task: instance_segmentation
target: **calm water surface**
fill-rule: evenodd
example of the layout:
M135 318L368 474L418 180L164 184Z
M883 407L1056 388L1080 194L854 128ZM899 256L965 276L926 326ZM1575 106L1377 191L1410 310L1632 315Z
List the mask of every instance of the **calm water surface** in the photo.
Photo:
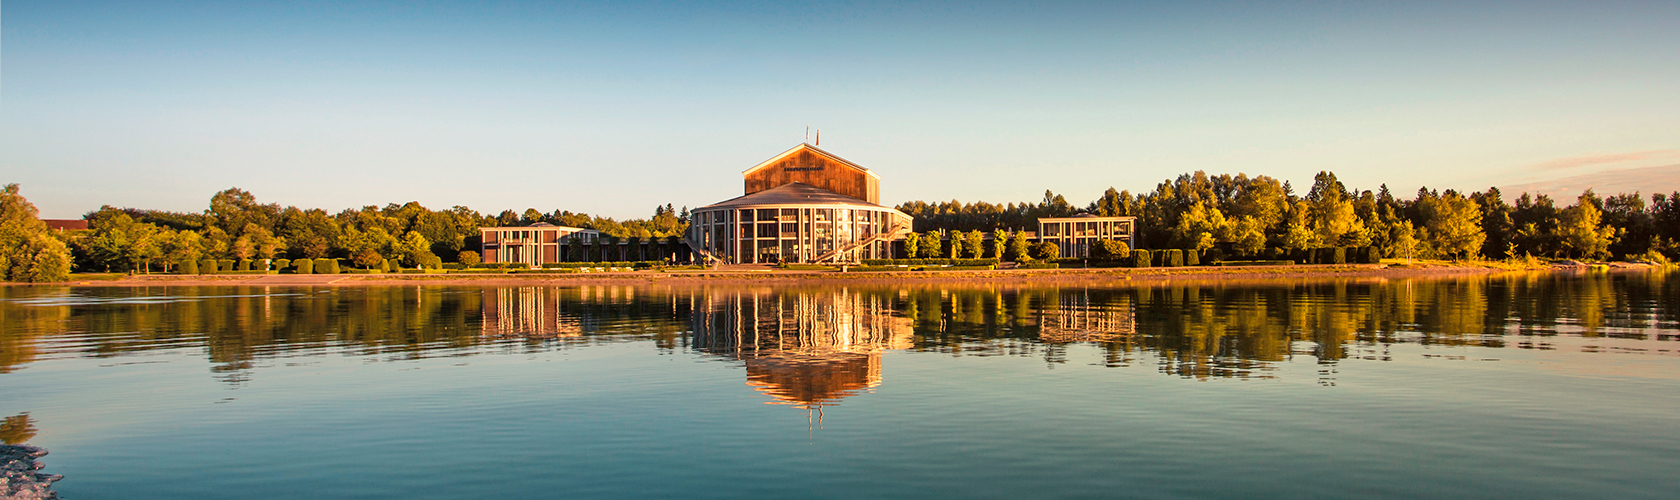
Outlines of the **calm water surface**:
M46 471L66 476L55 488L66 498L994 497L1195 497L1674 498L1680 477L1680 273L1527 274L1443 280L1352 280L1071 287L962 286L684 287L314 287L0 288L0 439L49 447Z

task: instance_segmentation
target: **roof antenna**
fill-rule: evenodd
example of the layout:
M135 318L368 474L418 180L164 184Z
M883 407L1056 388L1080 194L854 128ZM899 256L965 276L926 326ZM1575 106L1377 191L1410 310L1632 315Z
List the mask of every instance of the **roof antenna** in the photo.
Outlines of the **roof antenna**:
M809 144L810 142L810 128L808 125L806 128L804 143Z

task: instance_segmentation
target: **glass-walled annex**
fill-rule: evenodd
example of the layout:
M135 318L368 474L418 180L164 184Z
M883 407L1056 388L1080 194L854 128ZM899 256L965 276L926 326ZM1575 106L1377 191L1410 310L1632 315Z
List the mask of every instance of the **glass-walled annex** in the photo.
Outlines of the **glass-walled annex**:
M896 210L884 207L861 205L822 206L768 205L769 206L707 207L691 212L690 241L700 243L711 256L729 263L757 263L856 262L862 259L892 258L892 238L910 228L910 217Z

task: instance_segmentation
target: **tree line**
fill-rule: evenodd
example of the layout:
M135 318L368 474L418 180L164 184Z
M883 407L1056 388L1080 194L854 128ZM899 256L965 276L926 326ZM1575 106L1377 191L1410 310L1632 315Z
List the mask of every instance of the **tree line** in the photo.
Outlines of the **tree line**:
M507 209L492 217L462 206L436 211L414 202L347 209L334 214L321 209L261 203L249 192L234 187L214 194L204 212L178 212L105 206L84 215L89 227L84 231L51 232L38 218L36 210L11 183L0 194L0 267L8 281L62 281L71 270L82 272L170 272L187 263L205 260L236 260L344 258L356 263L392 259L411 266L429 262L476 260L480 227L521 226L544 223L593 229L609 237L653 239L681 235L687 228L687 211L659 205L648 219L622 220L560 210L544 213L530 208L519 214Z
M1035 230L1041 217L1067 217L1079 214L1136 217L1139 248L1218 249L1236 256L1263 258L1269 253L1331 247L1376 247L1387 257L1506 259L1518 257L1670 260L1680 258L1680 193L1651 195L1648 202L1637 192L1602 197L1589 189L1565 207L1543 194L1522 193L1511 204L1497 188L1470 193L1422 188L1410 199L1397 197L1384 184L1374 191L1349 189L1330 172L1320 172L1305 195L1297 195L1289 182L1266 176L1212 175L1199 171L1159 183L1152 192L1136 194L1111 188L1081 209L1049 190L1041 201L1008 204L911 201L896 207L914 218L916 231L948 231Z

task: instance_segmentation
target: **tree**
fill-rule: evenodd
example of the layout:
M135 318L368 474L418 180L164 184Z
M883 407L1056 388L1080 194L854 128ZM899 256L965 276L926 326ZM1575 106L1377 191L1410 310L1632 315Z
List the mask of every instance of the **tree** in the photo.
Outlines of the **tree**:
M1124 259L1130 257L1131 250L1126 242L1118 240L1105 240L1097 242L1092 248L1091 257L1097 260L1111 261Z
M944 244L942 235L937 231L929 231L923 235L920 241L919 255L916 257L925 258L938 258L942 252Z
M459 263L465 266L470 266L478 264L481 262L478 252L469 250L467 251L463 251L458 254L458 259Z
M434 257L430 250L430 242L417 232L409 231L401 240L399 246L396 250L403 255L405 263L412 265L419 266L430 257Z
M1577 204L1564 210L1557 230L1564 247L1574 256L1585 258L1602 258L1608 256L1608 248L1612 240L1613 229L1600 226L1602 214L1592 201L1593 193L1589 189L1579 197Z
M1013 261L1020 262L1027 262L1032 260L1030 253L1029 242L1025 233L1017 232L1014 237L1010 239L1010 249L1009 256Z
M1316 248L1322 244L1318 233L1311 230L1308 218L1309 207L1306 201L1295 203L1294 209L1290 215L1283 237L1282 246L1289 249L1298 250Z
M0 278L16 282L54 282L67 280L70 266L70 252L64 243L50 234L44 223L37 218L37 208L21 195L18 184L6 184L0 191Z
M995 229L993 232L993 238L990 257L1002 261L1007 250L1009 238L1009 233L1001 229Z
M1185 213L1181 214L1178 222L1172 230L1172 241L1174 245L1185 248L1192 248L1198 250L1214 247L1216 234L1226 234L1230 232L1225 218L1217 208L1208 208L1203 202L1197 201Z
M370 248L362 248L352 255L352 262L364 269L370 269L374 266L382 264L386 261L378 252Z
M956 259L962 257L962 249L964 245L963 233L959 232L952 232L949 236L947 248L947 258Z
M1418 210L1427 230L1428 243L1440 254L1452 256L1454 258L1474 256L1480 251L1486 237L1481 226L1481 211L1476 202L1449 190L1443 196L1421 196L1417 202Z
M906 235L903 244L903 246L906 257L912 259L917 257L919 253L921 236L918 234L913 232Z
M1030 251L1032 256L1037 259L1050 260L1055 259L1060 257L1060 248L1056 243L1049 241L1042 241L1032 246Z
M984 234L978 230L971 230L966 235L964 246L964 252L967 257L976 259L982 257L983 250Z

